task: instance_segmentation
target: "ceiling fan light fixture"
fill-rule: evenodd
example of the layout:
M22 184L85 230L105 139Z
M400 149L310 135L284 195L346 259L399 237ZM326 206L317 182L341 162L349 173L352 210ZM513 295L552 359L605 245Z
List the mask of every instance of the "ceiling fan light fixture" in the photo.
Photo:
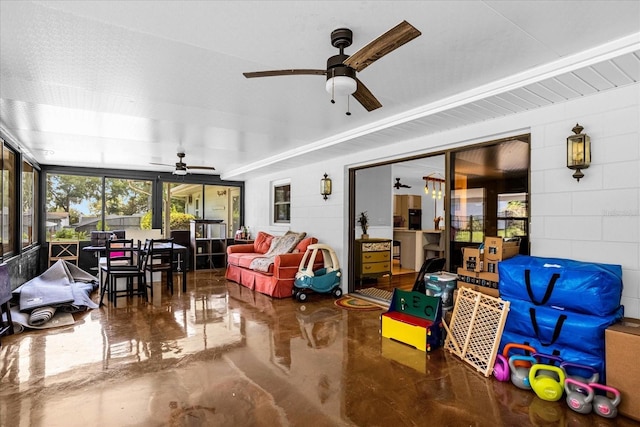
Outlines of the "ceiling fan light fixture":
M184 176L188 173L186 169L175 169L173 173L175 175L180 176Z
M357 88L357 84L356 80L351 77L347 76L335 76L327 79L325 88L328 93L337 96L351 95L355 92Z

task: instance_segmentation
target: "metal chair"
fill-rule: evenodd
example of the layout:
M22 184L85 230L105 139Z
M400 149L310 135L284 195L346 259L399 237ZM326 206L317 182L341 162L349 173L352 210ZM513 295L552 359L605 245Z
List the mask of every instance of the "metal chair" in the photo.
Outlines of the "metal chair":
M153 276L154 272L166 272L166 281L167 287L173 295L174 290L173 285L173 268L174 250L173 246L174 242L172 238L169 239L147 239L144 246L145 260L144 270L150 274L150 279L147 284L151 289L151 295L153 298Z
M105 253L106 257L106 264L101 267L105 275L105 279L101 290L100 305L102 305L105 291L108 293L108 298L113 301L114 308L117 306L117 298L123 296L133 296L135 295L144 296L148 302L147 291L146 277L144 269L144 255L140 247L140 240L135 245L133 239L116 239L106 241ZM118 279L126 279L126 285L125 289L118 289ZM137 286L134 291L133 284L133 278L137 279Z

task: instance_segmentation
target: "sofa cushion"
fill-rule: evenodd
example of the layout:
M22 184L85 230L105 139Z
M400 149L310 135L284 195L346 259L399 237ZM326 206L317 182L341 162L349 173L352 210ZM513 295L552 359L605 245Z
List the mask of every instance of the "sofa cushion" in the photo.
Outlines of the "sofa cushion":
M311 244L317 243L317 239L313 237L306 237L300 241L292 252L295 253L302 253L306 252L308 246Z
M260 231L256 237L254 241L254 249L256 253L264 254L270 249L272 241L274 236L264 232Z
M254 253L245 253L239 252L241 253L236 253L228 254L228 263L232 265L240 266L248 269L251 262L254 258L260 257L264 254Z

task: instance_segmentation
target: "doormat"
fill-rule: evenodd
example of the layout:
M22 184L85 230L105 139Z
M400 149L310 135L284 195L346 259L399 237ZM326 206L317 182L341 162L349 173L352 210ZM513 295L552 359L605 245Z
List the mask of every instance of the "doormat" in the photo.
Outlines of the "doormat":
M382 306L388 308L391 302L392 292L380 289L373 287L355 290L354 294L358 298L360 298Z
M334 304L339 307L350 310L357 310L366 311L379 310L383 309L383 307L368 301L358 298L346 295L334 301Z

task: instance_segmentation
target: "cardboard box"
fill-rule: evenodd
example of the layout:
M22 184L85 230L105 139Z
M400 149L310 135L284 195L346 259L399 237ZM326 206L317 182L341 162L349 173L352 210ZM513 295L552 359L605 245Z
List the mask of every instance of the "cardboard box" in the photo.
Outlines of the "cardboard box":
M499 280L499 276L497 272L495 273L486 272L478 273L479 285L485 287L494 289L498 289Z
M502 237L485 237L484 248L484 260L501 261L512 257L519 254L519 250L520 240L509 240L505 241Z
M494 273L497 274L498 272L498 265L500 261L492 260L487 260L484 264L485 271L490 273Z
M483 271L483 260L484 260L482 251L479 248L467 247L462 248L463 256L463 268L469 271L479 272Z
M458 281L457 284L458 288L466 287L478 292L494 297L498 298L499 297L499 293L498 289L495 289L482 286L468 283L460 281Z
M466 270L462 268L458 268L457 273L458 273L457 280L471 285L475 285L488 288L498 289L499 277L498 273L478 272L473 272Z
M472 284L476 284L476 280L477 278L479 273L471 271L465 269L461 267L457 269L457 276L458 274L457 280Z
M617 411L622 414L640 422L640 395L638 391L640 383L640 366L636 359L640 353L640 320L636 319L626 318L621 322L613 325L606 329L605 334L606 368L606 384L617 389L621 392L621 401Z

